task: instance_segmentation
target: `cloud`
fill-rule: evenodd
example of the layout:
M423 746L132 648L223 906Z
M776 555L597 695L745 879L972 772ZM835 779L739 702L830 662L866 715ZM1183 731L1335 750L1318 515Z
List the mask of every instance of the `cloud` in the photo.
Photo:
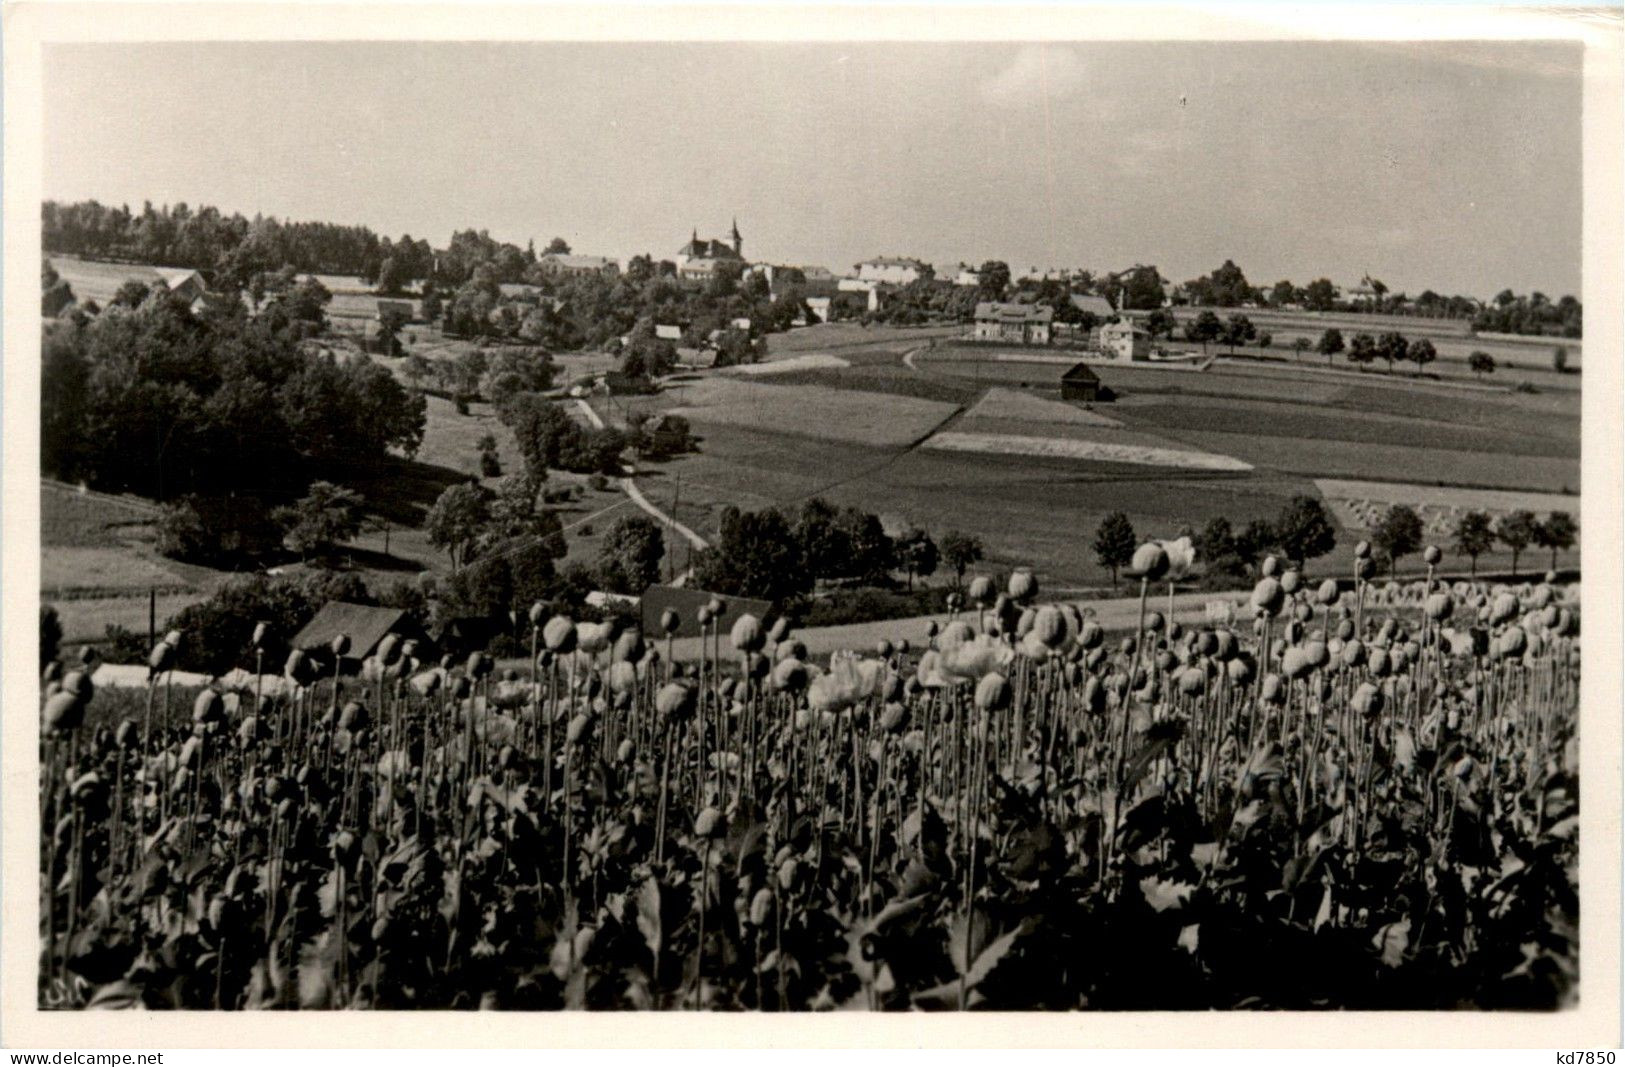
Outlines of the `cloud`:
M1007 67L983 81L979 88L983 101L996 106L1018 106L1045 96L1055 100L1069 96L1083 87L1087 74L1085 65L1073 50L1046 45L1029 45L1021 49Z

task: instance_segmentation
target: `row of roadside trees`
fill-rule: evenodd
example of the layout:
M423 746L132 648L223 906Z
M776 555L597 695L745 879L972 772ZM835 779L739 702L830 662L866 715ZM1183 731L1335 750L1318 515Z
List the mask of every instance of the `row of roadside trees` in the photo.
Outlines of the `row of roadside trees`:
M1184 531L1192 540L1196 560L1204 565L1206 574L1240 578L1249 576L1262 557L1275 550L1301 566L1330 552L1337 545L1334 526L1320 501L1306 495L1294 496L1275 521L1254 519L1238 530L1223 516L1212 518L1200 532ZM1529 510L1517 510L1494 519L1484 511L1468 511L1458 518L1451 533L1451 546L1457 556L1468 559L1475 578L1478 559L1501 545L1512 551L1512 573L1516 575L1521 554L1533 547L1549 550L1553 569L1559 552L1574 548L1579 528L1570 512L1554 510L1542 520ZM1405 505L1391 505L1371 533L1371 543L1379 559L1388 563L1390 575L1396 574L1400 560L1422 551L1426 527L1415 510ZM1115 585L1119 571L1130 564L1135 550L1142 541L1125 512L1108 513L1097 528L1093 545L1099 565L1111 571Z

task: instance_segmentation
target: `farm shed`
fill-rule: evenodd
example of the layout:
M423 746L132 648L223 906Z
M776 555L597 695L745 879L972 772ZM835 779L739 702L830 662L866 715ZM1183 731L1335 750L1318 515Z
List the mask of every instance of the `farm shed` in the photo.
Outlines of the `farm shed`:
M1078 363L1065 372L1061 379L1061 394L1063 400L1090 403L1097 401L1100 389L1100 380L1091 368L1083 363Z
M769 617L772 606L770 602L748 598L723 596L702 590L662 585L651 585L640 598L640 616L642 632L650 640L665 637L660 621L663 612L669 608L678 614L680 625L674 636L692 637L701 635L696 613L715 596L726 604L726 611L719 622L724 637L741 614L751 614L764 621Z
M290 640L290 646L330 661L329 647L334 638L342 634L349 638L350 649L343 659L342 669L350 673L358 672L362 661L373 653L382 639L393 632L403 639L427 640L427 635L403 610L362 605L340 601L329 601L321 607L313 618Z
M975 307L974 340L1044 345L1050 342L1053 310L1046 306L992 302L980 302Z
M678 342L682 341L683 331L682 326L675 324L655 324L655 335L657 339Z
M196 270L169 268L158 268L157 272L171 293L184 297L189 306L209 290L201 273Z

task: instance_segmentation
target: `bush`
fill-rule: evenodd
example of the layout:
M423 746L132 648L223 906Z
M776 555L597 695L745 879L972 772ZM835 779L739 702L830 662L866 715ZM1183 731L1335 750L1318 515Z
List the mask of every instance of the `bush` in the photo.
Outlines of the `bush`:
M947 610L946 598L953 590L946 586L917 588L912 592L871 587L838 590L803 602L791 613L797 617L797 625L807 628L877 621L943 612Z
M469 397L465 394L460 393L454 396L453 401L456 414L464 416L469 415Z
M249 564L272 555L281 549L285 528L260 498L240 495L227 497L187 496L161 510L158 526L158 552L170 558L203 565L232 567Z
M118 664L140 664L145 662L149 649L146 636L116 624L109 624L105 629L101 652L106 662Z
M53 605L41 605L39 617L39 667L42 671L46 664L55 659L59 652L63 632L59 616Z
M482 452L480 456L480 466L482 476L488 478L500 477L502 473L501 465L497 455L492 452Z
M609 487L609 483L607 477L601 473L595 473L589 478L588 483L591 489L598 492L606 491Z

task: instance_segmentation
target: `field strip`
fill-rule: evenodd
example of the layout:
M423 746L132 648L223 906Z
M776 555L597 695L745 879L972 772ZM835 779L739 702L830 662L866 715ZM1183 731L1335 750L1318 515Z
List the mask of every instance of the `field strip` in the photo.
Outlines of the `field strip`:
M1325 497L1332 500L1367 501L1439 508L1477 509L1495 511L1529 510L1534 512L1571 511L1579 509L1579 496L1509 490L1453 488L1420 484L1334 479L1315 479L1316 486Z
M1005 434L949 432L936 434L920 447L937 450L1082 460L1177 468L1226 471L1246 471L1254 469L1251 465L1232 457L1210 453L1118 444Z
M752 377L807 370L834 369L845 368L851 366L849 361L836 356L820 353L813 353L765 363L744 364L722 369L722 373L733 374Z
M1003 387L995 387L988 390L978 402L965 413L968 418L1001 418L1025 421L1059 423L1115 428L1123 426L1120 421L1068 402L1051 400L1020 390Z
M620 486L634 504L662 524L671 528L681 535L696 549L709 548L708 542L688 527L667 514L647 499L635 483L632 476L618 478ZM575 402L592 425L600 430L606 427L603 419L585 400L577 398Z

